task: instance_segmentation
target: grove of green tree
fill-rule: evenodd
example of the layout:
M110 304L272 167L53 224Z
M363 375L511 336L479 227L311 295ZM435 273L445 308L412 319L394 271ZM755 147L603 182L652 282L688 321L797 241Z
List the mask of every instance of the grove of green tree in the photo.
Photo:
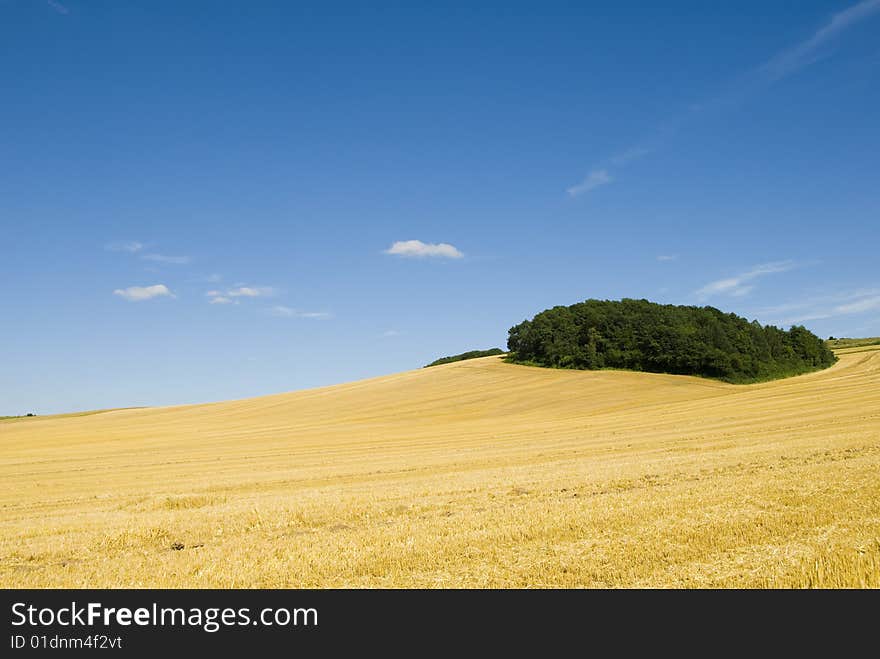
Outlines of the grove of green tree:
M796 325L787 330L753 321L710 307L663 305L644 300L628 299L614 301L590 299L570 306L557 306L539 313L531 320L526 320L509 330L508 361L548 367L579 369L597 369L608 368L710 377L733 383L750 383L795 375L826 368L837 360L823 340L802 326Z

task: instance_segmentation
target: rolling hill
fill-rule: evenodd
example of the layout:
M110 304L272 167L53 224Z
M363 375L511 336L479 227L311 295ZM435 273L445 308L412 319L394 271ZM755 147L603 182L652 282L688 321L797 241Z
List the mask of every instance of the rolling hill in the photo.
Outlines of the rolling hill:
M763 384L737 385L694 377L617 371L554 370L510 364L497 357L469 360L331 387L214 404L108 411L89 415L5 420L0 426L0 585L7 587L333 587L880 586L880 348L839 352L840 361L827 370Z

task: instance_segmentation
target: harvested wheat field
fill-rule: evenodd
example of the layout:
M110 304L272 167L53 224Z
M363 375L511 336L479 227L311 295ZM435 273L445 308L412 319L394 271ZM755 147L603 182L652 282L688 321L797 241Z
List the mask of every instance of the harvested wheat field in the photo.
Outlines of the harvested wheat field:
M698 378L612 371L578 372L517 366L489 357L326 388L240 401L183 407L110 411L84 416L0 421L0 586L13 587L880 587L880 348L841 350L839 363L825 371L765 384L738 386Z

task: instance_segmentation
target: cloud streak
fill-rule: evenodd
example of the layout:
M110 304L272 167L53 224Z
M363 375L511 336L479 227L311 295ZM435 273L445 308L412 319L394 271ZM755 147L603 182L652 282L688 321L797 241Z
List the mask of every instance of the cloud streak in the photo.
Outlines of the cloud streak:
M131 254L136 254L143 260L157 263L183 265L189 264L192 260L190 256L172 256L155 253L141 253L149 246L139 241L116 241L105 245L106 250L114 252L123 252Z
M121 252L136 253L142 250L146 246L142 243L137 241L123 241L121 242L115 242L105 245L105 250L116 252Z
M757 265L747 271L731 277L710 282L697 290L695 294L701 301L717 295L729 295L737 297L743 297L752 291L754 287L750 282L765 276L789 271L797 266L793 261L787 260Z
M223 305L230 304L239 304L241 299L250 298L271 297L277 294L278 291L272 287L237 286L227 290L209 290L206 294L209 304Z
M833 314L845 314L860 313L880 309L880 295L871 297L867 297L855 302L841 305L834 307Z
M880 0L865 0L833 15L827 24L818 30L808 39L794 46L779 53L760 66L758 71L767 76L770 81L776 81L794 73L817 60L817 52L821 47L835 38L850 27L880 12Z
M233 298L240 297L270 297L276 294L276 290L271 287L256 287L240 286L227 291L226 295Z
M663 123L650 139L644 140L612 156L596 167L581 184L568 188L568 194L574 198L616 178L608 167L620 168L653 152L670 139L697 115L704 115L708 112L738 104L767 87L823 58L823 49L850 28L880 13L880 0L863 0L833 15L828 21L808 38L793 46L780 51L755 68L729 81L722 91L700 102L691 104L687 109ZM603 172L608 179L604 181L598 178L591 184L589 176Z
M864 288L804 299L758 310L755 315L766 320L783 326L787 326L813 320L818 320L858 314L880 310L880 288Z
M460 259L465 255L458 249L452 245L447 243L425 243L419 240L407 240L405 241L396 241L385 252L386 254L404 257L415 258L437 258Z
M576 197L611 183L613 179L606 169L594 169L584 178L582 182L567 188L567 192L570 197Z
M170 290L164 284L157 284L152 286L140 287L134 286L122 289L113 290L113 294L131 302L136 302L143 301L159 297L174 297Z
M270 314L279 317L308 319L315 320L323 320L332 318L332 314L325 312L318 312L300 311L296 309L280 305L270 308Z
M154 253L142 255L141 258L144 260L167 264L172 264L183 265L191 263L191 258L187 256L170 256Z
M47 5L58 13L63 15L67 15L70 13L69 9L62 4L56 0L47 0Z
M610 158L610 164L617 166L622 166L646 156L651 153L651 148L644 146L633 146L615 155Z

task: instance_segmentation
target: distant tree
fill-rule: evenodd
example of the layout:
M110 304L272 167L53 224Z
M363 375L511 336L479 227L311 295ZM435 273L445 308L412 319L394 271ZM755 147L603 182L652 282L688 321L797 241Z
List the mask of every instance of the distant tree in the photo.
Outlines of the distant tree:
M444 357L436 360L425 366L425 368L438 365L482 357L500 355L505 353L499 347L486 350L475 350L462 353L457 355Z

